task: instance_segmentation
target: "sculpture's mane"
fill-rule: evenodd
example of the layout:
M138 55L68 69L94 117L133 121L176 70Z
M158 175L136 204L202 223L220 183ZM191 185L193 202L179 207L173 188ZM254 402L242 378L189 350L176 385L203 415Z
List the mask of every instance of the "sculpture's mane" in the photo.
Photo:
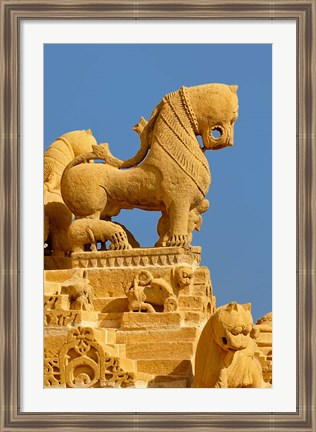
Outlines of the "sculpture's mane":
M54 175L59 186L61 176L64 169L67 165L75 156L74 151L70 142L67 138L63 135L56 140L51 144L47 150L44 155L44 183L48 184Z
M154 139L179 166L194 182L204 195L208 192L204 188L204 182L205 174L210 175L208 162L201 149L197 139L192 114L189 107L185 92L190 90L183 88L167 95L165 97L155 124Z

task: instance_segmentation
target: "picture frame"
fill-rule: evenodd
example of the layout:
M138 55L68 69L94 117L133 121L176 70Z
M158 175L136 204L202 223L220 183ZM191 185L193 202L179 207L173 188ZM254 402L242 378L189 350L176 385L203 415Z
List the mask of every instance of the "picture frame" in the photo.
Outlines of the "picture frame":
M315 429L315 400L314 369L315 354L312 342L315 337L315 325L313 316L315 312L313 291L315 287L314 250L315 238L313 205L315 198L315 188L313 184L313 169L315 162L315 112L316 91L314 71L315 67L315 25L316 5L313 0L275 0L272 4L265 0L237 1L177 2L113 2L102 0L95 3L79 0L75 2L60 3L55 0L38 2L30 0L24 2L0 0L1 8L0 20L2 32L1 37L0 102L1 178L0 189L3 202L1 213L1 290L0 294L1 314L0 384L1 404L1 431L37 430L89 430L94 429L102 431L113 430L165 430L234 430L238 431L262 429L306 431ZM153 19L295 20L297 28L297 407L295 413L143 413L25 413L20 411L19 392L19 297L20 270L19 265L19 182L20 178L19 163L19 27L21 20L30 19L105 19L138 20Z

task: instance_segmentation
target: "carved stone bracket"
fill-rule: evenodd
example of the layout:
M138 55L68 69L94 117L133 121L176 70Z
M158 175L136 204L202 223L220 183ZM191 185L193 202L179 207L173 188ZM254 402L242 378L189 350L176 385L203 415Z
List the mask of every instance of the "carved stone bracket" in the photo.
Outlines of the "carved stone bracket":
M89 388L94 387L125 387L132 386L135 381L135 373L126 371L120 366L120 359L107 353L105 349L95 340L93 329L88 327L78 327L70 330L67 338L67 342L62 348L56 358L45 358L44 369L44 382L47 387Z

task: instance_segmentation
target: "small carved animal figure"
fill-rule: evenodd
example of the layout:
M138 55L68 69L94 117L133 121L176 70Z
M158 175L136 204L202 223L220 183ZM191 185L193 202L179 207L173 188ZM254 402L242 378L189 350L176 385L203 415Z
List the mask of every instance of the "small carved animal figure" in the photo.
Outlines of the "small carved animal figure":
M189 212L188 227L188 243L191 245L193 230L200 231L201 226L203 221L201 214L205 213L209 207L209 201L206 199L204 199L201 204ZM168 214L164 212L158 222L157 228L157 232L159 236L159 241L154 245L157 247L166 246L170 235L169 231L170 229L170 223Z
M135 278L133 284L130 288L127 288L125 292L129 302L128 307L129 312L140 312L144 311L152 313L155 313L155 308L154 310L153 306L148 303L146 303L146 296L144 293L144 287L139 285L137 280L139 279Z
M162 278L154 278L150 271L142 270L134 279L131 287L126 290L126 294L129 300L129 310L146 310L150 312L156 312L152 305L158 307L163 306L163 312L171 312L177 310L178 305L177 300L174 294L171 286L167 281Z
M80 252L84 251L84 246L87 244L91 245L92 251L97 251L97 242L104 242L111 241L110 249L115 250L130 249L131 247L128 242L127 236L123 228L119 225L112 222L95 219L84 219L76 219L70 226L68 231L68 235L72 245L72 252Z
M220 307L211 317L205 326L202 332L197 346L195 364L195 372L194 387L202 387L212 388L216 387L231 388L247 387L260 388L266 386L263 380L261 364L256 355L257 347L255 340L256 336L250 311L252 305L248 304L240 305L235 302L232 302L227 305Z
M161 278L154 278L152 274L148 271L142 270L138 277L139 283L142 286L144 286L144 292L146 296L146 302L147 302L155 306L164 306L163 312L169 312L177 310L178 305L177 300L173 292L171 285L165 279Z
M181 289L186 288L191 286L194 274L194 270L192 267L188 266L178 266L173 269L173 274L176 284L177 287Z
M201 205L209 188L211 180L208 162L204 154L205 149L215 150L233 145L234 125L238 115L237 87L221 84L208 84L189 88L183 87L179 90L165 96L154 110L148 122L144 118L133 128L140 136L141 146L136 156L126 161L122 161L112 156L107 146L94 146L93 151L77 157L68 164L63 173L61 181L61 189L63 200L74 215L78 218L86 218L105 219L119 213L121 209L139 208L144 210L159 211L168 215L169 220L168 237L165 246L185 246L189 244L188 227L190 211ZM82 163L94 159L104 159L105 164L90 164ZM196 136L202 136L203 147L201 147ZM215 136L216 131L220 136Z
M62 283L62 287L61 294L69 294L70 308L72 310L82 310L89 311L94 310L93 301L93 289L87 276L87 271L77 270L72 277L72 278Z

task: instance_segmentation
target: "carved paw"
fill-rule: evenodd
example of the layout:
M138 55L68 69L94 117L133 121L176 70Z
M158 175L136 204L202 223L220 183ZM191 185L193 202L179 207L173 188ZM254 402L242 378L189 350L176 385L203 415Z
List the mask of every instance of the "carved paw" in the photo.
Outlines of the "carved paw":
M131 249L131 245L128 242L128 240L125 232L116 232L118 233L114 233L111 237L110 240L112 244L110 246L110 250L122 250Z
M126 250L131 249L131 247L127 242L127 244L124 242L119 242L114 244L112 243L109 248L111 250Z
M189 244L188 235L172 235L167 242L167 246L188 246Z

